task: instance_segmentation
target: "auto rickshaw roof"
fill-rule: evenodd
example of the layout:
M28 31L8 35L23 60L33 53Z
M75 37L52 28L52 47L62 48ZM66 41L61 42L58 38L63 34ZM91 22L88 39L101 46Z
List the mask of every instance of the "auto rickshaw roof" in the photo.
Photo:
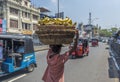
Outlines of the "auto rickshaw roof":
M0 38L5 39L27 39L25 38L29 39L32 39L30 36L21 34L12 34L6 33L2 33L1 35L0 33Z

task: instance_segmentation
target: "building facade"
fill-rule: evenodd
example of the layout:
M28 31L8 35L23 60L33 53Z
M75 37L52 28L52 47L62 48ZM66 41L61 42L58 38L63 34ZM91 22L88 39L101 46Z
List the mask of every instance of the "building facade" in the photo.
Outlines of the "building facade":
M0 0L0 19L2 19L6 20L6 32L11 33L18 33L27 34L31 35L34 34L34 33L37 28L37 24L40 17L40 10L31 6L31 4L30 0Z
M39 8L40 12L40 19L46 17L50 17L49 14L51 11L43 7L41 7Z
M94 26L96 25L92 25L86 24L88 25L83 25L83 23L80 23L78 26L79 31L80 29L81 34L85 34L86 36L90 38L94 37L98 37L99 35L99 30L98 25Z

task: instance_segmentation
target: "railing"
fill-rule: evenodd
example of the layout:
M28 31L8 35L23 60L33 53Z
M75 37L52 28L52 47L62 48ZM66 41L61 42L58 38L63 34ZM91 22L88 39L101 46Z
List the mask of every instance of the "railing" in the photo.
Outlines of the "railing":
M110 55L108 59L109 69L108 68L109 73L109 77L112 78L118 78L119 80L119 82L120 82L120 43L117 43L120 41L118 41L114 39L115 40L109 40L108 43L110 47L109 46L109 51Z
M120 71L120 44L119 44L116 42L112 42L114 41L110 42L110 56L112 59L114 63L117 70Z

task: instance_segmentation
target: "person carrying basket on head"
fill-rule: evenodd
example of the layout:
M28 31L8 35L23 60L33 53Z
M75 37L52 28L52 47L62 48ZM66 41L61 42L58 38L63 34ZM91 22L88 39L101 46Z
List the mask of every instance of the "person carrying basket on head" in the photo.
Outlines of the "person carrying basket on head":
M78 33L78 32L76 29L76 36L74 40L74 46L69 50L63 54L60 54L62 45L50 45L50 47L48 51L47 58L47 63L48 65L42 79L44 82L64 82L64 66L65 62L69 59L69 57L74 50L76 49L78 41L78 36L79 38Z

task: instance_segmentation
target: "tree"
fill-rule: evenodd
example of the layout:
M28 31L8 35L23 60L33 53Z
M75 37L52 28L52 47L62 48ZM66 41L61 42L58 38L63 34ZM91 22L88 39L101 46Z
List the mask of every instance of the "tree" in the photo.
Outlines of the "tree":
M113 27L112 26L111 31L112 33L116 32L118 29L119 28Z
M99 36L105 37L109 37L113 34L107 29L101 29L99 34L101 35Z

